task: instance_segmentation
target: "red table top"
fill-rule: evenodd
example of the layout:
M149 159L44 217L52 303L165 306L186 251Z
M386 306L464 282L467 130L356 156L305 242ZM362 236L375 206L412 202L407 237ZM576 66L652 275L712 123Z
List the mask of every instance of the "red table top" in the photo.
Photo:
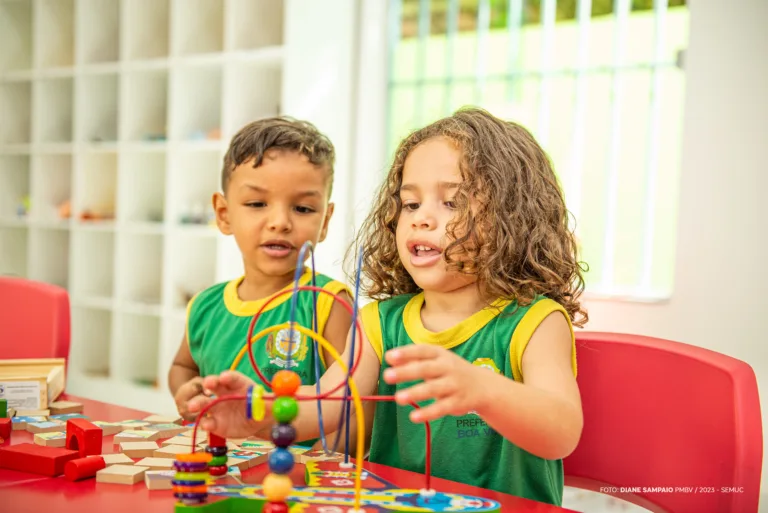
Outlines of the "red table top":
M173 513L175 500L170 490L147 490L143 481L133 486L99 483L92 479L70 483L61 476L54 478L8 470L0 468L0 510L17 513L54 511L58 513L79 513L100 511L112 513ZM521 512L550 513L574 512L570 510L525 499L437 478L432 478L432 486L436 489L486 498L499 502L503 513ZM92 420L117 421L145 418L149 413L72 396L64 394L60 399L78 402L84 404L84 414ZM396 485L406 488L421 488L424 479L423 475L397 469L378 464L365 462L364 467L380 477ZM242 481L247 484L259 483L268 471L267 465L263 464L243 472ZM21 430L12 432L10 444L33 442L33 434ZM304 483L304 466L297 463L291 475L295 483ZM118 452L112 442L113 436L104 437L102 450L104 454Z

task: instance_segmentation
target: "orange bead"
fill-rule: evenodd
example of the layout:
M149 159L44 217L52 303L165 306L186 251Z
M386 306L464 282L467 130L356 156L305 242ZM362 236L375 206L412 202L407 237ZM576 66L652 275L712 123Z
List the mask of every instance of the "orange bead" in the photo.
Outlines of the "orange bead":
M276 396L294 396L296 392L301 384L301 379L297 373L289 370L280 370L273 376L271 385L273 391Z

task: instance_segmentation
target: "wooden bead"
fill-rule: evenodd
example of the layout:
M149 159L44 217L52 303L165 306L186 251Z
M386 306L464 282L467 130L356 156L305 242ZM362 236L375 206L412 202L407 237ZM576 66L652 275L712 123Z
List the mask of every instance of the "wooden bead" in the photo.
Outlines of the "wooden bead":
M291 422L298 414L298 402L292 397L281 396L283 397L278 397L273 401L272 410L273 416L277 422L287 424Z
M269 502L262 508L262 513L288 513L289 509L285 502Z
M276 396L294 396L296 392L301 384L301 379L296 372L288 370L280 370L272 378L271 386L273 391Z
M281 475L270 473L265 478L262 484L262 492L269 502L283 502L290 494L293 488L291 479L286 475Z

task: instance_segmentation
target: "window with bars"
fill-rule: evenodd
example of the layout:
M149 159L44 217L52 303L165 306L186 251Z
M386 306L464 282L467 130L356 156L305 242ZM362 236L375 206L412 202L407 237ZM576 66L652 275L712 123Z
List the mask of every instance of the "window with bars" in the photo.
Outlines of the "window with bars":
M393 0L389 2L389 62L387 148L391 156L399 140L412 131L465 105L480 105L498 116L521 123L530 130L551 157L574 219L583 259L590 267L586 277L588 294L644 300L664 299L672 295L684 84L680 58L688 38L688 11L685 0Z

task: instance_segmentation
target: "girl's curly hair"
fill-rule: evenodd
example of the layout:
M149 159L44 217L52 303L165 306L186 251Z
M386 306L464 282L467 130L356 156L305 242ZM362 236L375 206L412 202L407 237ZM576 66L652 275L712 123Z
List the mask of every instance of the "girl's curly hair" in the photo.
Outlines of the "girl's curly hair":
M379 190L371 212L363 224L352 247L363 250L362 274L364 278L361 286L371 298L381 300L397 295L421 291L400 261L396 245L395 232L401 208L399 192L402 181L404 164L411 151L424 141L436 137L444 137L454 142L462 152L460 167L462 182L454 199L457 207L456 219L446 228L451 241L443 253L449 269L476 276L484 298L490 302L498 298L516 300L519 305L527 305L541 294L563 305L575 326L583 326L589 318L579 301L584 285L582 263L578 261L577 239L569 228L569 212L549 158L530 133L520 125L502 120L479 108L464 108L413 133L400 143L386 180Z

